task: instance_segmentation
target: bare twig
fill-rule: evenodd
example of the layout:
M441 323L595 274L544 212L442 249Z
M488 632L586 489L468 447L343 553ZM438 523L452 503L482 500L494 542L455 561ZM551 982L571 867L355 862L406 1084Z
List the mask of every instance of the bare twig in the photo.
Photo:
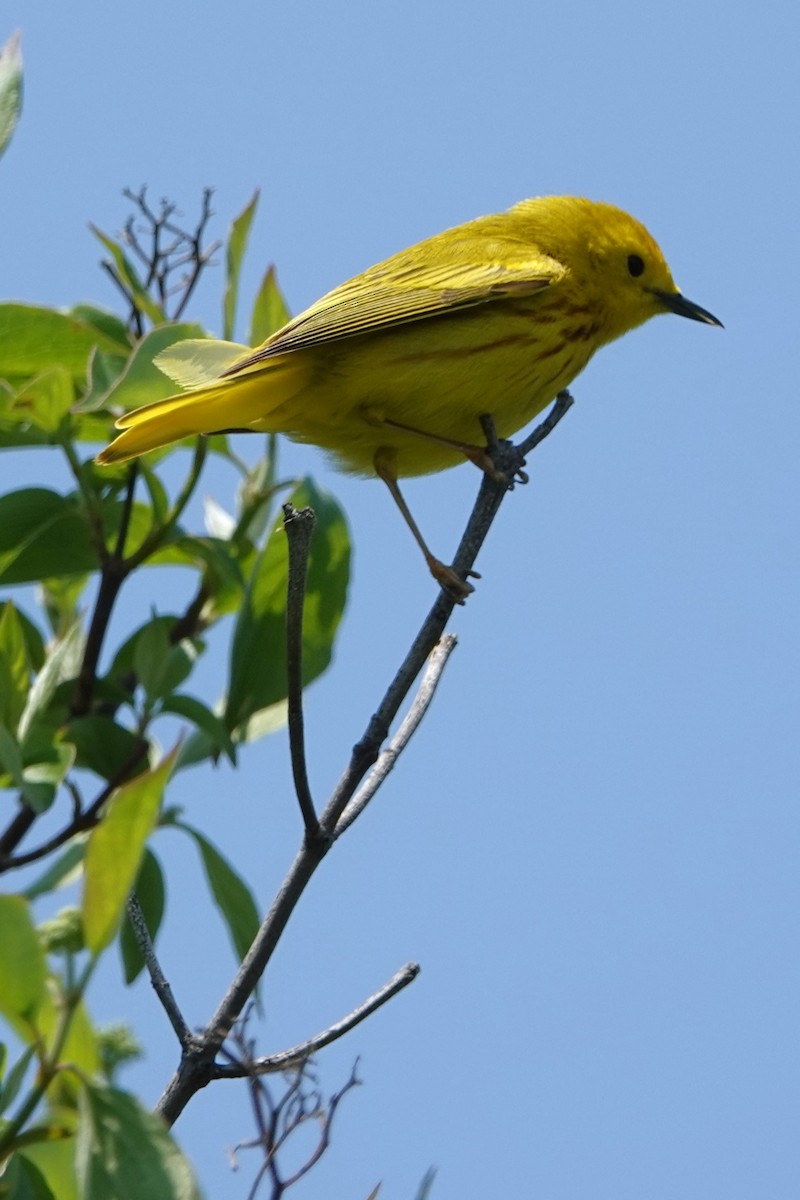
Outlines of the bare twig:
M519 444L518 449L520 454L525 457L549 435L574 404L574 399L568 390L564 389L557 397L553 407L545 419L533 429L529 435Z
M239 1063L232 1060L228 1065L216 1064L212 1078L240 1078L246 1075L261 1075L285 1070L302 1064L321 1049L342 1037L415 980L421 970L418 964L409 963L399 971L376 992L343 1019L304 1042L273 1055L259 1057L246 1063Z
M171 987L159 963L140 903L134 892L130 894L127 905L127 911L136 941L144 959L152 985L183 1048L193 1043L193 1036L174 998Z
M121 239L133 253L144 269L143 278L132 285L130 281L122 278L114 263L105 261L101 264L131 307L129 322L138 337L143 335L145 314L141 309L139 288L154 295L163 312L169 299L177 294L179 298L169 319L178 321L186 309L200 277L222 243L218 241L203 249L203 239L213 212L211 206L212 188L204 189L200 216L193 232L187 231L172 220L177 212L176 204L162 199L157 210L147 201L147 189L143 187L136 191L125 189L122 194L135 206L137 213L126 220ZM175 286L171 286L171 277L188 266L188 272ZM144 219L142 228L137 228L136 215Z
M354 747L350 762L320 818L322 829L331 835L360 782L378 755L380 747L388 735L389 727L413 682L442 633L456 602L442 590L435 602L360 741ZM492 455L502 479L493 479L484 474L476 502L452 564L455 571L464 577L472 567L509 488L508 480L512 480L524 462L523 446L536 446L553 430L572 404L572 398L565 392L560 394L549 414L518 448L507 442L501 442L492 447Z
M303 616L309 552L316 517L310 508L298 510L288 503L283 505L285 531L287 535L289 556L286 620L286 644L288 723L291 759L295 789L305 828L306 838L312 840L319 839L320 829L308 781L304 742L302 644Z
M340 1102L349 1091L360 1084L357 1058L349 1078L342 1087L325 1102L308 1061L285 1073L286 1085L282 1095L276 1099L271 1088L264 1079L251 1074L248 1078L250 1095L258 1136L235 1146L231 1156L235 1167L237 1153L243 1149L259 1149L264 1157L248 1195L248 1200L254 1200L263 1179L268 1176L271 1183L270 1200L278 1200L318 1162L329 1146L332 1124ZM293 1174L285 1177L281 1169L280 1156L287 1143L300 1128L309 1121L315 1121L319 1127L316 1144ZM240 1052L239 1061L244 1071L253 1063L253 1042L240 1034L235 1039Z
M458 643L455 635L444 635L431 653L415 698L409 710L397 731L388 744L381 752L362 784L346 807L333 832L333 837L338 838L358 817L373 797L393 768L398 758L422 720L432 700L449 656Z
M349 764L321 816L320 825L327 838L306 839L294 859L253 942L231 984L195 1047L182 1055L181 1061L158 1103L157 1109L168 1124L173 1124L193 1094L213 1079L214 1059L263 974L303 891L330 847L332 834L362 779L377 758L389 728L416 677L441 636L456 601L441 591L360 741L354 747ZM452 566L460 573L470 570L514 476L524 463L520 449L501 441L492 453L502 480L484 476L477 499ZM550 433L569 407L572 399L562 394L548 416L523 444L535 445Z

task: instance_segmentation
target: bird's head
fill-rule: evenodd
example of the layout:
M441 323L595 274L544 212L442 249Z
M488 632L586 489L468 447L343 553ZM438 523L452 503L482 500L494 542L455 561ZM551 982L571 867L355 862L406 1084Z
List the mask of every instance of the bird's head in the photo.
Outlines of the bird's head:
M537 232L547 253L561 263L584 295L591 296L597 311L602 314L603 341L610 341L661 313L670 312L712 325L721 326L721 322L709 312L684 296L677 287L658 244L643 225L627 213L609 204L576 197L545 197L528 203L542 228Z

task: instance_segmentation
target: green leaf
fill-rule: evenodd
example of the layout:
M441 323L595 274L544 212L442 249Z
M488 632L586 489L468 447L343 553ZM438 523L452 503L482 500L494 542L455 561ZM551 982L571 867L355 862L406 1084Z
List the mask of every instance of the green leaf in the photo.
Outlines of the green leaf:
M156 823L164 789L174 764L174 751L154 770L148 771L116 790L104 812L101 822L90 834L86 851L82 908L86 945L95 954L101 953L115 935L125 903L137 874L146 842Z
M123 355L126 359L132 347L132 338L124 322L113 312L86 303L73 306L71 310L71 315L85 324L94 328L106 338L115 342Z
M34 761L28 763L23 767L21 789L27 803L37 814L47 810L53 802L57 791L75 761L76 752L73 746L60 743L52 745L37 747Z
M285 613L288 560L285 534L281 526L271 534L251 574L232 638L230 685L224 717L227 726L232 732L245 724L252 715L286 699ZM306 478L289 498L297 508L310 505L316 513L317 521L310 552L303 630L303 677L306 684L321 674L330 663L334 638L344 609L349 576L350 544L345 518L336 501Z
M159 861L149 848L146 847L134 886L134 890L143 914L152 941L155 942L163 916L165 904L165 885L163 873ZM144 967L144 960L133 932L131 922L127 920L121 925L120 948L126 984L132 984Z
M139 471L147 489L156 523L163 524L169 509L169 498L165 487L147 460L143 458L139 460Z
M285 698L254 712L241 724L235 729L235 739L237 744L257 741L278 731L286 725L288 717L288 706Z
M76 751L76 766L92 771L105 780L115 778L126 762L130 762L128 776L138 769L142 760L136 761L135 757L142 744L141 739L130 730L116 723L112 718L104 716L89 716L75 719L69 723L63 734L64 741L74 746Z
M13 1200L56 1200L38 1166L23 1154L15 1153L10 1156L6 1169L0 1182L0 1196L13 1198Z
M29 905L20 895L0 895L0 1012L8 1018L31 1021L45 996L46 965L44 955L31 917Z
M256 190L250 202L232 223L226 250L226 284L223 307L223 340L231 341L234 334L237 303L241 268L252 222L258 203L260 192Z
M16 32L0 50L0 157L8 146L21 112L23 83L22 74L22 59L20 47L20 35Z
M76 623L80 613L79 602L90 577L88 573L44 579L40 582L41 599L53 634L59 639L66 637L71 627ZM37 666L35 659L32 665ZM37 669L42 665L39 663Z
M4 781L2 786L7 787L12 783L19 787L22 787L22 776L23 764L21 750L15 738L4 725L0 722L0 767L3 773L9 777L10 782Z
M22 1053L20 1057L4 1077L0 1094L0 1113L6 1112L18 1095L35 1051L35 1045L30 1045Z
M30 673L24 631L16 609L12 602L8 601L0 607L0 722L11 731L16 731L22 714L25 708L30 684Z
M51 367L64 367L76 383L82 384L85 379L88 359L94 347L111 352L118 352L117 343L90 325L62 312L42 307L9 302L0 304L0 377L18 386Z
M90 414L103 407L106 397L119 382L125 370L128 357L96 350L90 355L87 371L87 384L86 389L79 403L73 409L77 429L81 427Z
M175 390L174 384L153 364L155 356L173 344L188 338L207 338L205 331L197 324L162 324L146 334L137 344L127 363L125 369L105 393L99 393L93 388L83 401L76 406L76 411L83 413L111 407L126 410L136 408L171 395Z
M260 925L259 912L249 888L217 849L198 830L178 820L175 825L191 836L196 841L213 898L227 926L238 961L242 960L250 947Z
M0 583L7 585L90 572L98 567L97 557L91 543L87 522L75 499L43 488L27 488L0 496Z
M72 405L75 398L73 380L67 368L57 364L28 380L18 389L5 413L5 417L26 425L32 425L49 435L55 434Z
M85 837L79 836L71 839L66 848L35 882L26 888L23 895L30 901L55 890L72 882L78 876L85 854Z
M133 1096L109 1086L89 1084L81 1089L76 1152L76 1165L80 1195L88 1200L115 1200L119 1197L151 1197L156 1200L199 1200L200 1194L188 1161L181 1152L160 1117L144 1108Z
M133 672L151 700L170 694L190 673L199 654L203 648L203 643L198 639L182 639L176 646L171 643L171 634L179 618L172 614L153 615L150 620L131 635L118 650L107 674L109 680L123 682Z
M84 1077L93 1077L101 1067L97 1035L85 1005L81 999L75 1006L71 1013L67 1035L58 1060L75 1068L76 1072L59 1072L48 1090L49 1103L65 1102L74 1108L79 1084L76 1074L80 1074ZM45 997L36 1017L36 1027L39 1038L50 1051L53 1047L63 1021L64 1001L63 987L59 978L50 976Z
M291 314L278 285L274 264L269 266L265 274L255 300L252 314L249 339L252 346L258 346L289 321Z
M64 637L54 641L47 650L45 662L35 679L28 693L24 709L19 722L19 738L24 740L36 717L46 709L58 685L65 681L76 678L78 673L85 643L85 635L80 624L76 622Z
M236 750L223 720L196 698L185 694L172 694L163 703L160 711L182 716L188 719L208 736L215 752L224 752L235 767L236 763ZM179 752L177 767L182 766L182 753Z
M134 654L134 669L151 704L158 699L167 696L190 675L198 655L198 649L190 639L182 639L176 646L170 643L164 624L154 620L142 629L136 643Z
M117 275L134 300L139 310L155 325L163 324L167 319L164 309L152 299L137 272L119 244L93 225L89 225L91 230L111 256L111 263Z
M49 1107L46 1132L54 1131L51 1139L27 1145L19 1157L31 1162L41 1172L55 1200L87 1200L78 1196L74 1165L74 1137L69 1135L77 1125L77 1112L73 1109Z
M33 671L38 672L42 669L46 655L46 649L43 636L38 627L34 624L23 610L18 609L17 614L21 622L29 664Z

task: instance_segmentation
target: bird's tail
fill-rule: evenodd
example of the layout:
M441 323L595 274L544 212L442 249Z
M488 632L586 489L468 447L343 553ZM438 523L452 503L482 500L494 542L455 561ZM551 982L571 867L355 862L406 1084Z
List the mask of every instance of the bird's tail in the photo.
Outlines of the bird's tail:
M106 465L123 461L188 437L236 429L248 429L280 432L281 423L270 423L270 414L299 390L302 382L293 363L278 359L257 371L227 378L150 404L126 414L116 422L123 432L97 456L97 462Z

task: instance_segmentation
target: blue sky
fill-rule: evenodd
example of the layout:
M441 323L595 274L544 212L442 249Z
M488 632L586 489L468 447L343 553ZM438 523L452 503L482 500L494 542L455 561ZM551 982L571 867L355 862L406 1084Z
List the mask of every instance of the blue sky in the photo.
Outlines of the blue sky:
M120 189L145 183L193 216L203 185L214 184L219 234L259 185L263 193L244 289L274 260L293 311L376 260L443 228L534 194L571 191L627 207L655 233L683 290L726 322L725 332L673 318L656 321L602 352L575 385L576 406L532 462L532 484L509 497L478 564L484 579L452 625L460 640L428 718L375 806L330 856L295 916L266 981L269 1014L258 1040L264 1053L296 1042L341 1017L411 958L424 968L412 987L318 1061L325 1091L336 1090L359 1054L364 1085L343 1102L331 1151L293 1196L365 1197L380 1178L386 1200L410 1198L427 1167L437 1166L436 1200L498 1194L562 1200L737 1200L798 1195L798 634L796 322L797 318L797 11L787 3L732 7L703 0L652 5L420 3L142 4L127 10L86 0L80 11L8 3L1 38L21 28L27 73L24 117L4 161L0 249L5 297L61 306L85 299L115 305L86 223L117 230L128 214ZM313 448L286 447L284 469L313 472L346 504L356 549L351 599L334 666L307 697L312 786L320 798L330 789L432 598L432 586L381 485L336 476ZM237 861L266 906L290 859L299 833L283 736L246 753L241 771L184 772L171 797ZM170 919L162 944L164 964L192 1025L206 1020L234 965L213 914L198 925L200 878L190 848L168 833L157 844L170 872ZM224 1148L252 1135L244 1090L230 1083L199 1096L175 1128L210 1196L246 1196L254 1163L231 1176ZM169 1030L145 983L125 992L110 960L92 999L101 1019L131 1018L150 1049L125 1082L154 1102L177 1061ZM408 485L408 495L435 548L454 547L479 483L467 467ZM118 631L152 605L169 611L182 579L153 570L124 605ZM192 316L218 330L220 277L201 289ZM18 454L5 487L40 483L41 454ZM234 481L217 466L213 494L225 504ZM210 701L217 695L213 655L203 672Z

